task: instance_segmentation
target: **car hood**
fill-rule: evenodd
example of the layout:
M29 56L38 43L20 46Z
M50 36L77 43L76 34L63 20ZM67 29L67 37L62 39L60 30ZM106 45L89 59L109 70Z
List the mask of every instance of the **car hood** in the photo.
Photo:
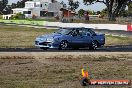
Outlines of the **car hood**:
M53 38L57 36L61 36L61 34L51 33L53 34L45 34L38 37L41 38L50 38L48 37L52 38L51 37Z

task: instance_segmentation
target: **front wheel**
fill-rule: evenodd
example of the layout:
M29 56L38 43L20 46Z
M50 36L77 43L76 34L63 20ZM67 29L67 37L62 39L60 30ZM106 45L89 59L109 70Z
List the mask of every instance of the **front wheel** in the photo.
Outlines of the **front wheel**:
M91 46L88 48L91 50L96 50L98 46L97 42L96 41L92 41Z
M63 50L67 49L68 45L68 42L66 41L61 41L60 45L59 46L59 50Z

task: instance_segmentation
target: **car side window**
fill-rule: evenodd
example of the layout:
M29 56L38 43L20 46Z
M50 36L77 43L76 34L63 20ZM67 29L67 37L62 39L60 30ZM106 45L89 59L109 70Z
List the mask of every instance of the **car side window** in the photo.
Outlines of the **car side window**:
M85 36L86 36L86 32L87 31L83 30L78 31L80 32L80 35Z
M84 36L88 36L89 35L90 37L91 33L91 32L84 28L81 30L81 34Z
M83 28L79 28L77 29L73 29L72 33L71 34L71 35L76 36L91 36L92 35L92 31L89 31L89 29Z
M79 36L80 34L80 30L76 29L74 29L72 33L73 36Z

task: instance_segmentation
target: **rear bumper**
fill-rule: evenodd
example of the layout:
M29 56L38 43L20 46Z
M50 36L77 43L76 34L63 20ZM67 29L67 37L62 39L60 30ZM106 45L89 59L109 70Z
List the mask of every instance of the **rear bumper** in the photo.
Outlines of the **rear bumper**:
M104 47L105 43L102 43L98 44L98 46L99 48Z

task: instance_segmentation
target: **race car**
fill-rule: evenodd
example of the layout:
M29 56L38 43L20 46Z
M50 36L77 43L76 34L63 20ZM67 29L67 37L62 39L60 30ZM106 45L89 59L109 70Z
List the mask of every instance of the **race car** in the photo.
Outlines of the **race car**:
M60 50L70 49L71 48L75 49L84 48L89 48L91 50L95 50L97 47L104 46L105 42L105 34L98 34L94 32L92 28L59 28L59 30L53 33L39 36L35 39L35 46L40 48L41 49L46 50L52 48L56 48Z

